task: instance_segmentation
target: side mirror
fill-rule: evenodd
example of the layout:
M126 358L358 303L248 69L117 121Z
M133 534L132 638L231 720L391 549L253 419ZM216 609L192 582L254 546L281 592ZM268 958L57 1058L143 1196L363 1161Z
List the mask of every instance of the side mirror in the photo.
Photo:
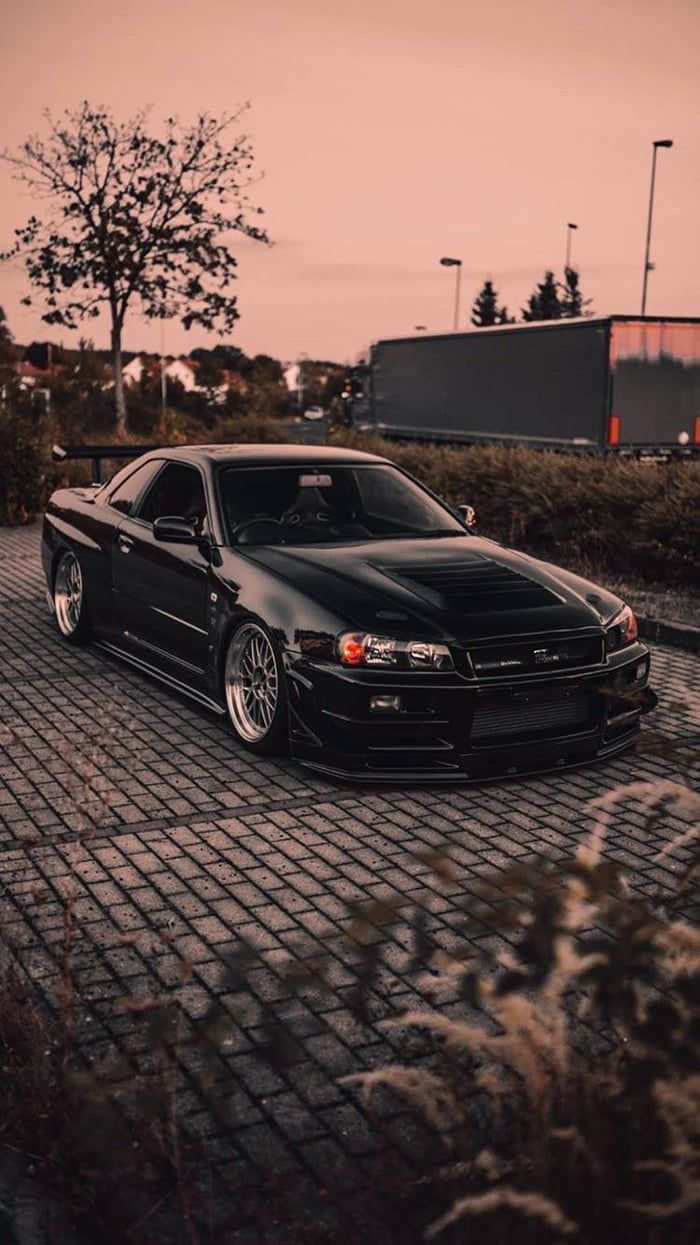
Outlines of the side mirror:
M193 523L188 520L178 516L164 516L156 519L153 524L153 535L155 540L164 542L188 544L195 544L199 539Z
M477 526L477 518L475 509L471 506L467 504L459 504L456 509L468 531L475 531Z

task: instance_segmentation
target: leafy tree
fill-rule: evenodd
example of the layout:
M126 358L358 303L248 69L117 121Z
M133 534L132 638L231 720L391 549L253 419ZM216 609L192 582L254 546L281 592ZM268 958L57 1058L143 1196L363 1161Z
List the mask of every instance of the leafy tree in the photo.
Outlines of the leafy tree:
M515 322L508 315L507 307L498 305L498 295L491 280L487 278L472 307L471 322L477 327L486 327L498 324L506 324Z
M209 331L229 332L239 315L232 289L237 263L225 237L233 231L266 243L265 231L249 223L246 190L251 178L252 154L248 140L233 132L241 113L216 117L203 112L189 129L168 117L162 138L148 132L146 111L121 124L108 110L84 102L76 112L68 110L58 122L47 113L48 135L28 137L17 154L4 154L36 201L47 205L15 232L15 245L2 257L22 256L31 284L40 292L48 309L42 318L48 323L76 327L81 320L97 316L104 305L109 308L118 428L126 428L126 414L122 367L122 335L127 311L136 303L147 318L178 318L186 329L196 324Z
M589 316L593 313L589 309L593 300L583 298L579 285L579 272L571 267L565 267L565 283L560 286L561 293L560 298L561 314L562 318L573 318Z
M280 417L287 413L289 401L288 393L284 378L284 368L278 360L264 354L258 354L253 358L250 372L247 378L250 390L247 408L252 415L268 415L274 417Z
M249 375L252 367L252 362L246 354L240 348L233 345L219 344L212 351L213 356L220 360L222 365L232 371L238 372L243 377Z
M224 382L224 366L220 358L210 353L201 351L196 361L198 365L196 376L197 384L206 390L210 401L213 400L213 395Z
M562 308L557 285L552 271L547 270L542 281L538 285L528 301L527 307L522 310L523 320L528 322L553 320L562 318Z
M14 342L13 335L9 328L4 310L1 306L0 309L0 367L5 367L10 365L14 362L16 355L16 349L13 343Z

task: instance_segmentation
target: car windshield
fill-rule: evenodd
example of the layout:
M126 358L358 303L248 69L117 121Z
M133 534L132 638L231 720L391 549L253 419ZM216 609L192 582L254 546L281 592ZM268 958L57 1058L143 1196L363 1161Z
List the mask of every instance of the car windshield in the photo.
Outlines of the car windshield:
M246 467L223 468L220 478L222 508L228 538L231 544L294 544L451 535L465 535L465 529L453 514L392 465L320 465L312 466Z

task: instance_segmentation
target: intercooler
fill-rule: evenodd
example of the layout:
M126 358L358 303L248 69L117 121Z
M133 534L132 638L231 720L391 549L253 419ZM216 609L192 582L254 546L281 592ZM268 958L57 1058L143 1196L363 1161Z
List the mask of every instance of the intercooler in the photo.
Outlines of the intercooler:
M591 697L583 692L564 698L560 695L529 700L523 699L492 701L476 705L471 732L471 741L477 743L500 739L517 739L535 736L553 736L579 730L584 730L591 725Z

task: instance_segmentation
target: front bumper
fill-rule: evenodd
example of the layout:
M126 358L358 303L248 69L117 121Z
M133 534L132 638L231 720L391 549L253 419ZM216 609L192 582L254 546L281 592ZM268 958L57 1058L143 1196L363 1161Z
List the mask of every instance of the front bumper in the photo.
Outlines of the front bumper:
M441 674L404 674L382 671L344 669L336 665L297 658L288 662L291 754L300 762L333 776L372 781L463 782L553 770L609 757L630 746L639 732L641 716L655 707L656 697L649 687L649 653L637 642L594 668L506 678L475 679L456 672ZM399 698L400 709L372 713L370 701L375 697Z

